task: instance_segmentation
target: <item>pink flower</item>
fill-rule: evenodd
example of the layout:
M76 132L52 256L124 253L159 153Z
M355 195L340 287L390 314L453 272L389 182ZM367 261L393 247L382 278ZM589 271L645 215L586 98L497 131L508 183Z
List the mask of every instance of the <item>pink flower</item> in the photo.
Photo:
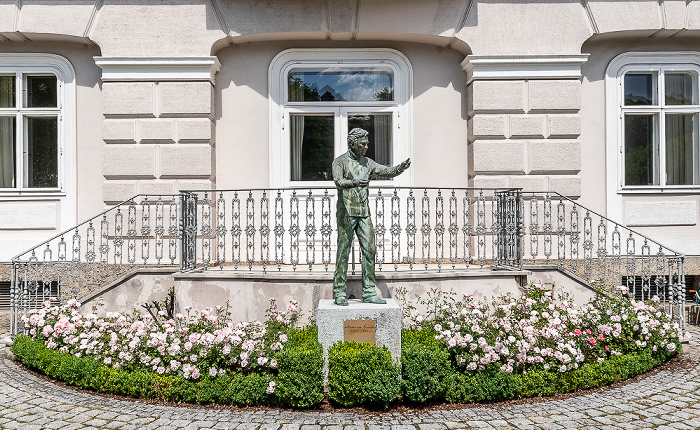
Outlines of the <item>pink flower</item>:
M604 335L602 333L598 335L599 339L600 340L602 340L600 341L604 340Z
M580 329L576 329L575 328L574 333L576 336L580 336L582 333Z
M589 343L590 341L591 345L595 345L596 343L596 342L595 338L591 338L593 337L589 338Z

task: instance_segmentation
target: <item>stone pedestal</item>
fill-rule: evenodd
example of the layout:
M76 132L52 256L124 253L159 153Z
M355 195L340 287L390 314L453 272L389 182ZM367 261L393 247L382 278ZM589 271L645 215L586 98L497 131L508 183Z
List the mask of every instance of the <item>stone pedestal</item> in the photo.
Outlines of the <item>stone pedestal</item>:
M401 308L394 299L386 299L387 303L382 305L363 303L358 300L349 300L349 306L336 306L333 300L325 299L318 302L317 314L318 338L323 347L326 364L323 368L327 378L328 368L327 364L328 350L334 343L345 340L345 331L346 321L373 320L375 329L374 334L375 346L386 346L391 353L394 360L400 360L401 352L401 333L402 313Z

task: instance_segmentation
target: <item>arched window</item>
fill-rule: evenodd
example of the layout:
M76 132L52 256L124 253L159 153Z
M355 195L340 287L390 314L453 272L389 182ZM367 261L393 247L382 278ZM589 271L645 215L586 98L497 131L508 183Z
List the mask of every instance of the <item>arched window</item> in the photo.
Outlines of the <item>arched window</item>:
M75 189L74 183L75 129L75 85L74 72L69 62L64 58L53 54L27 53L18 54L0 53L0 196L35 195L39 193L65 193L67 188Z
M647 190L651 192L689 189L700 185L700 164L699 127L700 102L698 79L700 75L700 53L628 53L615 57L608 69L608 153L616 171L613 177L617 178L619 191Z
M333 159L347 150L347 132L358 127L369 131L370 145L367 156L382 164L393 165L410 156L410 110L412 75L410 64L405 56L394 50L376 49L359 50L351 49L292 49L280 53L271 63L269 76L271 109L270 128L270 166L272 186L299 186L322 185L332 181L331 166Z

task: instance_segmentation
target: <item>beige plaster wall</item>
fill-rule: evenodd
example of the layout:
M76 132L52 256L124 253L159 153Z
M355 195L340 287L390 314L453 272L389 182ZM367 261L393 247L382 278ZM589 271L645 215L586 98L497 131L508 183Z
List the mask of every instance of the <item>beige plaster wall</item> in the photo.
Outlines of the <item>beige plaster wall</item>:
M671 38L663 36L641 38L634 35L608 35L594 39L582 46L582 52L590 54L589 60L582 66L583 79L581 109L579 113L581 120L581 177L582 204L603 213L608 213L613 208L607 208L608 193L618 191L608 189L606 172L602 167L609 163L617 163L617 160L606 160L606 129L605 74L610 61L618 55L625 52L654 52L697 51L700 34L694 30ZM660 210L667 212L674 210L680 211L672 220L666 217L653 225L630 225L636 230L658 240L665 245L691 255L700 255L700 209L700 196L695 190L686 193L672 194L651 193L645 194L622 194L622 219L615 219L624 225L630 224L628 219L644 217ZM697 215L686 225L668 225L675 223L679 217L689 218L693 213ZM683 203L678 207L671 207L678 203ZM635 214L629 213L635 209Z
M305 47L380 47L396 49L408 57L413 69L412 177L414 186L467 186L467 168L466 76L459 65L464 56L456 51L423 44L369 43L314 43L304 42L266 43L260 42L226 48L217 53L222 66L216 82L216 186L221 189L255 187L267 187L269 183L269 138L268 68L273 57L285 49Z
M66 190L78 194L75 220L57 220L55 229L27 230L0 230L0 261L9 261L13 256L66 229L102 211L101 186L103 179L100 164L94 161L102 158L102 145L101 132L103 119L101 101L102 96L100 84L101 71L95 64L92 57L100 54L99 49L92 45L55 41L57 42L10 42L0 43L0 52L16 52L25 53L29 52L57 54L66 58L72 64L76 78L76 105L76 119L66 118L66 120L76 120L76 143L77 149L76 172L66 172L77 176L77 190ZM37 200L24 196L13 201L5 200L6 204L21 204L29 207L26 217L33 214L30 203ZM47 214L36 214L41 217Z
M195 56L208 55L226 45L258 41L301 39L312 40L385 40L418 42L454 47L462 52L481 55L566 54L577 53L583 43L593 35L619 31L661 31L668 34L684 29L691 30L700 28L700 5L682 0L582 1L538 0L521 1L511 0L331 0L258 2L254 0L230 1L184 0L107 0L101 1L65 0L57 1L35 0L1 0L0 5L0 40L40 40L58 35L92 40L100 46L104 56L169 56L173 54Z

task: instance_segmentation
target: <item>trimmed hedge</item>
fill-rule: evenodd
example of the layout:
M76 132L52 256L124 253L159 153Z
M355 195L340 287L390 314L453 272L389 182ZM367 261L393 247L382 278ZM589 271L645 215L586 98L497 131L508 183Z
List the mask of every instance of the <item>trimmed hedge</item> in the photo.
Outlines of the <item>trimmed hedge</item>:
M480 372L474 372L455 370L444 343L434 340L435 333L429 330L404 330L402 334L402 395L407 399L414 402L422 402L443 399L452 403L491 402L529 397L548 396L607 385L642 374L665 362L676 353L660 349L656 352L645 351L635 354L612 356L600 363L587 364L566 372L530 371L524 374L505 373L496 367L490 367Z
M324 361L322 345L317 341L317 327L310 326L301 331L293 332L284 349L277 355L278 371L276 395L282 404L297 408L309 407L317 404L324 399L324 382L323 365Z
M329 365L328 386L329 399L343 406L352 406L363 404L388 408L391 403L399 397L401 387L399 378L400 366L393 361L390 351L385 347L379 347L365 343L358 343L354 342L338 342L329 349L328 358Z
M329 351L329 399L343 406L367 405L388 408L401 394L406 401L418 403L443 400L454 403L491 402L525 397L548 396L607 385L645 373L676 355L664 349L610 357L601 363L587 364L564 373L533 370L523 374L509 374L492 366L481 372L465 372L456 370L444 343L434 339L435 333L428 330L403 330L401 366L395 363L386 347L344 342L335 344ZM302 330L290 332L286 347L275 356L278 362L277 374L265 373L244 374L232 372L212 378L207 375L196 381L177 376L166 376L145 370L136 371L116 370L89 357L78 357L47 348L43 343L25 336L16 336L11 350L23 365L78 388L131 397L189 403L237 405L278 405L296 408L312 407L323 400L323 350L317 339L317 327L310 326ZM267 394L270 381L276 384L275 393Z
M401 362L402 370L401 391L404 398L412 402L421 403L429 401L439 401L444 399L446 383L450 375L455 373L450 359L450 355L444 343L435 339L435 332L430 330L402 330L402 341Z
M11 349L19 361L26 366L50 377L80 388L106 393L146 399L156 399L180 403L219 404L245 406L278 404L293 407L310 407L323 400L323 354L321 345L316 339L315 327L290 333L290 338L285 347L278 355L278 375L256 373L246 374L231 372L212 378L207 375L196 381L177 376L166 376L144 370L133 372L110 367L89 357L78 357L47 348L43 343L24 336L17 336ZM276 383L276 391L271 394L266 393L271 380Z

